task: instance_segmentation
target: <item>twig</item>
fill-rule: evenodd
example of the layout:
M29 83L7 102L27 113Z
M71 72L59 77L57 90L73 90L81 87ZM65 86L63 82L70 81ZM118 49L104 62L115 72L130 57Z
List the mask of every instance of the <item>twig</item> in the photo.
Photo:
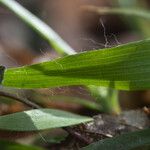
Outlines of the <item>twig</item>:
M40 106L35 103L28 100L29 99L23 99L25 98L18 97L13 94L7 92L1 91L0 92L0 96L7 97L18 101L25 104L30 107L35 108L33 109L37 109L42 108Z
M68 127L66 127L62 129L66 130L70 135L71 135L80 141L86 143L84 144L89 144L92 142L84 136L82 136L79 132L75 131L72 129Z

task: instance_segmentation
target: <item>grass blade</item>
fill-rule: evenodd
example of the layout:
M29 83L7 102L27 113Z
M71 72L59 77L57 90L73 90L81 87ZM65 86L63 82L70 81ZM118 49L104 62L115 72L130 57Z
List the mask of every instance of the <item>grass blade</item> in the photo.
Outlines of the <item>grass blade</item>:
M112 48L102 50L98 50L87 52L77 54L58 59L48 62L41 63L29 66L26 66L18 68L6 69L4 75L2 85L4 86L18 88L44 88L61 86L78 85L93 85L109 87L121 90L139 90L150 89L150 39L123 45Z
M33 110L32 110L16 113L8 115L0 116L0 129L2 130L21 131L36 131L53 128L69 126L82 123L85 122L91 121L93 119L89 117L85 117L77 115L67 112L54 109L35 109Z
M107 14L113 15L111 14L124 15L133 16L145 19L148 19L149 21L150 17L150 12L148 10L144 10L136 8L116 8L104 7L100 7L88 5L81 8L83 8L83 9L88 11L95 12L101 15L109 15Z
M40 94L36 93L32 96L34 96L35 102L37 102L41 104L45 103L46 102L57 102L59 101L64 102L70 104L74 104L72 103L78 104L89 109L93 110L102 111L102 107L99 103L95 102L82 98L73 96L57 95L53 95L53 96L45 94Z
M31 13L26 9L16 2L17 1L11 0L0 0L0 3L4 4L7 7L12 11L25 22L31 27L35 30L47 40L58 53L62 54L66 53L67 54L74 54L75 52L59 35L46 24Z

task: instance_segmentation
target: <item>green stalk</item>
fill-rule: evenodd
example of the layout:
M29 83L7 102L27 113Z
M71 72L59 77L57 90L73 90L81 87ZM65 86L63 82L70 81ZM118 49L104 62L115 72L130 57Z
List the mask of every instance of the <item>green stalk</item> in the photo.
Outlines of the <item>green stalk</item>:
M60 54L63 55L69 55L76 54L75 50L72 49L57 33L46 24L38 18L23 7L15 1L13 0L0 0L0 2L13 12L21 19L31 27L43 37L49 42L54 49L55 50ZM108 110L109 113L113 112L118 113L120 112L120 109L117 96L116 94L115 104L114 102L115 105L111 105L110 99L106 98L101 101L101 92L100 87L94 86L91 87L87 89L90 89L91 93L95 93L97 92L97 94L96 94L99 98L99 102L100 102L102 107L104 106L105 109ZM115 90L113 92L117 94ZM95 89L98 88L98 90ZM109 90L108 87L107 90ZM91 94L93 95L95 94Z
M3 4L12 11L20 18L25 22L31 27L35 30L47 40L56 51L60 54L67 54L72 55L70 54L75 54L75 51L61 38L60 37L56 32L49 27L49 26L34 15L15 1L13 0L0 0L1 3Z
M103 107L101 109L103 110L100 110L107 113L109 112L110 114L110 112L114 114L119 113L121 111L118 101L118 91L116 90L114 90L110 88L103 87L99 87L92 85L87 87L89 88L90 92L91 90L92 96L93 96L97 99L95 100L100 103Z

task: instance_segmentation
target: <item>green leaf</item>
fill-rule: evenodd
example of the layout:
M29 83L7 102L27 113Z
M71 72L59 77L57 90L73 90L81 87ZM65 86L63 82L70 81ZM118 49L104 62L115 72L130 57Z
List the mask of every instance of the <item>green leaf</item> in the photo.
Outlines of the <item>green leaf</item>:
M51 45L58 53L62 54L66 53L67 54L74 54L75 52L59 35L46 24L34 15L31 13L17 2L13 0L0 0L0 4L1 3L7 7L12 11L26 23L36 31L48 41Z
M0 140L0 146L1 150L44 150L44 149L36 147L29 146L18 144L17 143L8 141Z
M104 7L100 7L88 5L86 6L83 7L83 8L88 11L95 12L101 15L114 14L122 15L133 16L140 18L147 19L149 20L150 18L150 12L147 10L146 10L139 8L118 8Z
M69 104L71 103L75 103L85 107L89 109L100 111L102 110L102 106L99 103L88 100L83 98L71 96L59 95L42 94L40 94L36 92L34 94L32 90L32 95L34 100L39 104L39 103L42 104L46 102L59 102L57 101L64 102Z
M4 86L18 88L44 88L61 86L76 85L93 85L109 87L122 90L141 90L150 88L150 39L136 42L102 50L98 50L87 52L80 53L75 55L68 56L51 61L24 67L8 69L5 70L4 76L2 84Z
M148 129L146 130L135 132L130 133L121 135L117 137L105 139L97 142L93 143L90 145L84 148L81 149L84 150L132 150L136 148L141 147L146 145L150 145L150 130Z
M53 128L69 126L82 123L85 122L91 121L93 119L89 117L85 117L73 114L68 112L52 109L34 109L36 110L32 110L16 113L12 114L3 116L0 116L0 129L3 130L22 131L35 131Z

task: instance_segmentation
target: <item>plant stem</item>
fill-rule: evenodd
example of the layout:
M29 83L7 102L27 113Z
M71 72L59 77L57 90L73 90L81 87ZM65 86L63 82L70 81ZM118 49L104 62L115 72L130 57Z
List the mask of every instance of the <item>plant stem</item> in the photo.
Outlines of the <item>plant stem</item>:
M4 4L4 5L12 11L25 22L31 27L35 30L41 35L49 42L50 42L51 46L60 54L67 54L72 55L70 54L75 54L75 52L62 38L61 39L59 35L46 24L38 18L32 14L30 12L15 1L13 0L0 0L0 3Z

